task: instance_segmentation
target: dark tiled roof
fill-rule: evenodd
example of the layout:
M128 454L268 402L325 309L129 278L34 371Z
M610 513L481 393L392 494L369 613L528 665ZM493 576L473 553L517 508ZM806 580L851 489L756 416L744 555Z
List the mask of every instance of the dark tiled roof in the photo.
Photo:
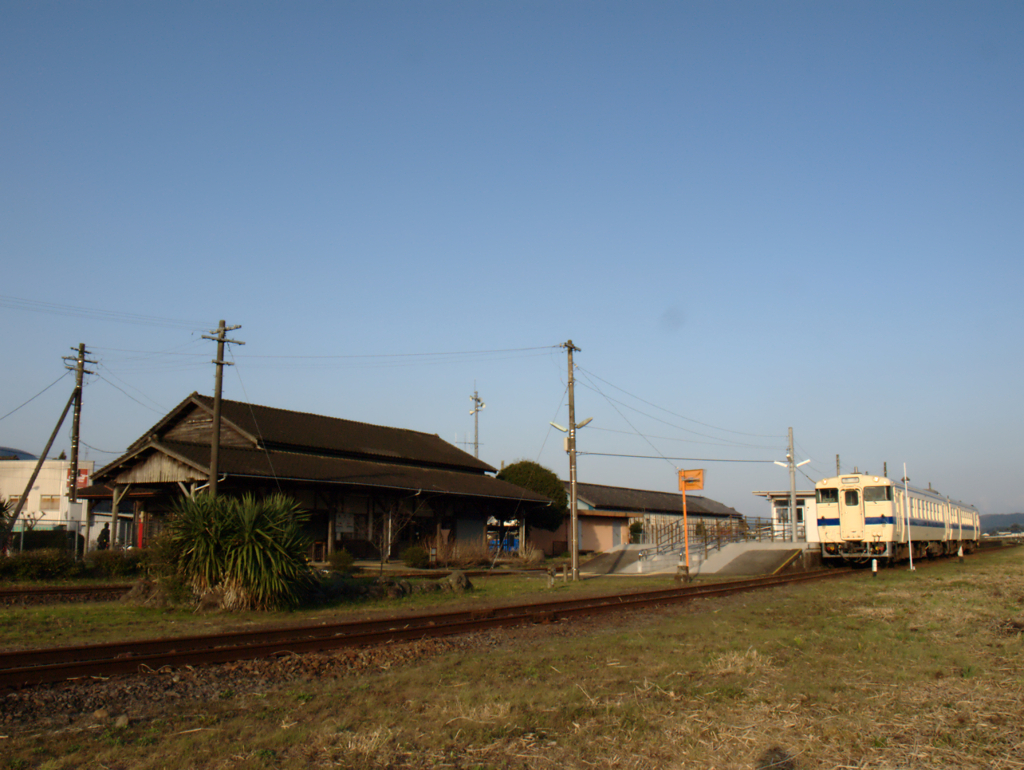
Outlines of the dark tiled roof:
M487 475L335 457L326 457L275 450L267 451L222 447L219 454L219 471L230 477L260 478L393 489L416 492L440 493L547 503L547 498ZM181 458L197 466L209 468L210 448L206 446L168 442L153 443L153 449Z
M411 430L375 425L349 420L221 399L221 417L247 434L258 444L267 448L319 455L330 455L388 461L440 468L444 467L477 473L496 472L494 468L443 440L439 436ZM198 405L212 413L214 397L193 393L177 406L130 447L126 454L145 445L151 437L158 437L172 426L177 419L188 413L192 405Z
M652 513L682 514L682 505L681 494L676 492L661 492L581 483L577 482L577 496L597 508L603 510L618 510L639 513L643 512ZM734 509L718 502L702 496L687 494L687 513L693 515L703 515L742 518L742 514ZM569 482L563 481L568 492Z

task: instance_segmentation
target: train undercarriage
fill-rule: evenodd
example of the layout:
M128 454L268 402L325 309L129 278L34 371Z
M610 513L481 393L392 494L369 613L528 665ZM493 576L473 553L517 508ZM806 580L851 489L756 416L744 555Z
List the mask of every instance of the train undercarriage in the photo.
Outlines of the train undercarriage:
M835 563L839 561L855 564L867 564L876 559L881 566L910 560L910 548L908 544L889 541L873 541L850 540L821 544L821 554L825 563ZM964 554L973 552L978 545L975 541L922 541L913 543L913 558L917 559L934 558L945 555L957 555L962 545Z

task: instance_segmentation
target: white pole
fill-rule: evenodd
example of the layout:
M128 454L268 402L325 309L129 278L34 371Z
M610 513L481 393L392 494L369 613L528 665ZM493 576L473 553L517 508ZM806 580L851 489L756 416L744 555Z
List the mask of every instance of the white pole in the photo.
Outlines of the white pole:
M911 532L910 503L906 465L904 462L904 469L905 501L905 510L907 525L907 535L910 558L910 571L914 571L913 560L913 552Z

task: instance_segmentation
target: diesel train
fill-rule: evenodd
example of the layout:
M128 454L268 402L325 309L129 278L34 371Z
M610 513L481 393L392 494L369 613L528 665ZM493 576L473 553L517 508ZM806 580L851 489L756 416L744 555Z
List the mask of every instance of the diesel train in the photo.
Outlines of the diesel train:
M884 563L909 559L912 548L914 558L957 553L962 546L965 553L975 550L981 535L979 513L975 508L952 500L929 488L925 490L905 486L886 477L859 473L826 478L816 483L817 522L822 556L825 560L843 560L862 563L875 558Z

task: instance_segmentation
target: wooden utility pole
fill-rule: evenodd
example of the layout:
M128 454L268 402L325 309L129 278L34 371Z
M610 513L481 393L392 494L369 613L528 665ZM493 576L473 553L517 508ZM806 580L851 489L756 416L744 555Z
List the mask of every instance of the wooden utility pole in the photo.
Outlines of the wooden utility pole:
M224 344L233 344L244 345L244 342L225 339L226 332L243 328L239 325L227 327L225 320L221 319L217 330L211 330L211 334L216 334L216 336L203 335L203 339L213 340L217 342L217 356L212 362L216 365L214 406L208 488L210 495L216 497L218 493L218 484L217 480L219 459L221 398L222 394L222 380L223 366L234 364L224 361Z
M77 358L64 356L67 368L76 371L76 380L71 443L71 461L68 496L71 503L77 503L78 473L80 422L83 397L83 374L92 374L93 372L85 370L85 363L97 363L86 359L87 351L84 343L80 343L77 349ZM75 362L74 368L70 364L71 360Z
M568 356L568 392L569 424L568 437L570 468L570 518L571 528L570 537L571 571L573 581L579 581L579 541L577 499L576 435L577 426L575 420L573 351L580 351L570 340L560 346L567 350Z

